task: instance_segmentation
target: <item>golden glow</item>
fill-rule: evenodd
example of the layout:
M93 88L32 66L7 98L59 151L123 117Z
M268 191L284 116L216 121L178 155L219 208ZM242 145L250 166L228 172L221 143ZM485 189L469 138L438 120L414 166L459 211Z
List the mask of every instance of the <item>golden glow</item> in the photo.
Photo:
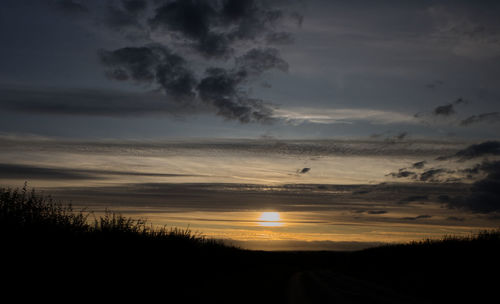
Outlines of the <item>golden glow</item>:
M282 226L283 224L281 221L280 214L277 212L262 212L262 213L258 220L259 220L259 225L262 226L269 227L273 227Z

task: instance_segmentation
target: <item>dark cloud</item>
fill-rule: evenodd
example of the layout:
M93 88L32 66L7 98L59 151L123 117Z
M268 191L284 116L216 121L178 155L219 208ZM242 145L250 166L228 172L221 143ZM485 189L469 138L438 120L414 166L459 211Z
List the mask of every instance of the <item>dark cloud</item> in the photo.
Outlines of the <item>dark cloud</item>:
M304 169L299 169L297 172L300 174L304 174L309 172L311 169L312 168L302 168Z
M154 173L127 171L99 170L85 169L58 168L16 164L4 164L0 163L0 178L5 179L19 179L30 180L34 179L53 180L66 180L101 179L108 175L133 176L158 177L167 177L190 176L193 175L174 174Z
M441 115L442 116L447 116L451 115L455 113L454 106L453 104L449 104L447 105L439 106L434 109L433 114L437 116Z
M282 11L267 5L265 1L251 0L225 0L221 1L201 0L175 0L165 2L156 8L154 14L149 20L149 24L153 30L162 30L173 38L190 43L193 48L205 57L225 57L233 53L234 43L254 40L262 36L273 36L276 23L286 16ZM281 40L275 35L276 39L271 39L272 43Z
M418 169L422 169L425 165L428 162L424 161L419 161L421 162L417 162L413 164L412 163L412 168Z
M405 217L401 219L406 220L410 220L412 221L422 219L427 219L433 217L429 215L419 215L415 217Z
M155 9L155 15L148 21L153 30L163 29L169 32L175 33L177 38L193 41L193 47L203 54L210 57L221 57L227 55L230 51L229 43L224 35L219 34L212 31L218 13L214 5L208 1L202 1L189 0L185 1L169 1Z
M19 179L30 180L34 179L53 180L77 180L92 179L96 177L94 175L83 172L75 172L71 170L67 169L60 169L39 167L26 165L6 164L0 164L0 178L5 179Z
M369 211L366 213L373 215L377 215L384 214L388 213L388 211L382 210L371 210L373 211Z
M272 119L272 108L265 104L262 100L250 98L246 93L240 89L240 86L246 79L249 74L243 71L233 72L220 68L211 68L206 70L204 77L199 83L196 88L199 96L202 101L216 108L217 114L229 119L236 119L243 123L258 121L263 122L270 122Z
M469 195L462 197L457 197L451 198L447 204L448 208L453 208L469 210L476 213L487 213L500 212L500 161L493 162L486 162L482 164L481 169L486 175L486 177L474 183L471 188Z
M408 171L404 169L400 169L399 172L393 172L388 174L388 176L391 176L396 178L400 178L415 177L416 175L416 173L411 171Z
M398 172L393 172L386 175L391 176L395 178L409 178L425 182L435 182L452 181L448 179L444 179L443 175L447 176L452 173L456 171L442 168L432 168L422 172L421 173L407 170L407 168L400 168ZM412 164L411 168L416 169L423 169L427 161L420 161Z
M402 132L395 136L396 139L401 140L402 140L407 137L408 133L406 132Z
M134 27L139 31L145 26L147 30L170 40L169 47L159 43L141 46L126 47L112 51L101 50L99 56L102 63L107 69L106 74L109 78L120 81L132 81L137 83L158 86L165 90L166 95L176 102L193 105L203 104L214 109L217 115L244 123L253 122L273 122L273 107L262 100L250 96L251 83L268 70L288 71L288 63L282 59L278 49L263 46L267 44L280 44L292 38L289 34L278 30L277 26L287 15L273 3L255 0L175 0L153 3L152 15L146 18L147 22L140 23L137 12L145 9L144 1L123 1L120 7L114 2L108 8L107 25L116 29ZM190 66L193 60L207 60L209 67L201 74ZM212 65L223 60L233 59L234 66L230 69L225 61L222 68ZM241 54L241 42L252 44L245 53Z
M443 174L447 174L454 173L454 172L455 171L442 168L432 168L420 174L419 179L420 181L429 182L442 182L443 180L442 176Z
M235 69L229 70L218 68L210 68L205 71L205 74L196 87L199 98L205 103L216 108L217 114L229 119L236 119L243 123L254 122L272 122L273 108L262 100L249 97L247 92L242 88L249 80L260 75L270 69L287 70L288 64L280 58L277 49L265 48L267 49L253 49L249 51L243 56L236 58L236 65Z
M465 180L476 180L482 176L486 175L491 176L490 172L495 172L499 166L496 162L492 162L483 160L482 163L476 164L470 167L457 169L439 168L431 168L420 173L409 171L405 168L399 169L399 172L394 172L386 175L398 178L409 178L424 182L439 183L453 183L462 182ZM490 156L496 156L500 155L500 142L493 141L489 141L478 144L472 145L464 149L459 150L455 154L448 156L442 156L437 158L437 160L457 159L462 162L468 160ZM442 194L437 200L447 204L455 199ZM423 169L426 161L413 163L412 168L419 169ZM478 180L474 189L479 188L482 182Z
M481 143L472 145L464 149L460 150L453 155L449 156L442 156L437 158L437 160L445 160L449 159L456 158L462 161L488 156L496 156L500 155L500 142L496 141L488 141Z
M429 124L439 123L441 119L445 119L452 116L457 113L457 106L468 102L462 98L457 98L455 101L442 105L435 107L430 113L426 111L422 111L415 114L414 115L415 118L420 118L422 123Z
M438 116L449 116L456 113L455 106L456 105L467 103L463 98L458 98L452 103L436 107L433 112L433 115Z
M475 115L470 116L460 122L461 127L462 126L468 126L472 124L480 123L484 122L491 123L496 123L500 122L500 113L498 112L492 112L490 113L486 113Z
M244 123L257 121L262 122L268 122L272 121L272 115L273 111L272 107L261 100L249 97L247 92L241 88L250 78L257 77L269 69L287 70L288 64L279 57L279 52L275 49L268 48L264 49L253 49L249 51L241 57L236 58L236 68L232 70L228 70L220 68L210 68L205 71L205 74L196 87L199 98L204 102L217 108L217 114L229 119L236 119Z
M386 142L391 143L395 143L399 141L403 141L408 135L408 132L404 131L405 132L401 132L393 136L387 136L385 139ZM372 138L376 138L382 136L382 134L374 134L375 136L372 135Z
M40 88L16 86L0 86L0 106L4 110L27 113L59 115L84 115L117 117L122 116L159 115L184 115L188 114L208 112L210 108L204 108L200 105L193 106L189 104L184 104L172 102L165 98L164 94L151 92L143 93L136 93L108 90L86 89L66 89Z
M191 100L195 97L194 89L196 84L196 80L194 74L188 67L184 58L174 53L167 48L159 45L141 47L127 47L112 51L101 50L100 55L100 60L108 69L107 74L110 78L121 81L132 80L139 83L158 84L164 89L166 94L174 98L175 101L180 101Z
M460 217L450 216L451 217L447 217L447 220L453 221L464 222L465 220L465 218L464 217Z
M113 50L99 50L98 56L107 76L115 81L127 81L156 90L161 89L166 94L166 102L172 104L177 103L183 107L195 108L200 107L201 111L208 109L227 119L237 120L243 123L255 122L268 123L275 120L271 103L251 96L253 83L262 83L259 77L268 70L288 71L288 63L281 57L278 49L269 47L292 42L293 38L282 26L288 20L300 18L299 14L289 12L293 4L288 2L255 0L176 0L156 1L134 0L117 0L107 2L91 12L90 18L98 25L133 40L134 44ZM56 2L67 10L87 9L78 2L68 0ZM69 112L79 106L75 103L66 107L62 103L54 106L55 112ZM26 106L35 112L34 103ZM9 105L18 110L24 107L17 105ZM138 109L138 113L150 111ZM38 110L51 112L46 108Z

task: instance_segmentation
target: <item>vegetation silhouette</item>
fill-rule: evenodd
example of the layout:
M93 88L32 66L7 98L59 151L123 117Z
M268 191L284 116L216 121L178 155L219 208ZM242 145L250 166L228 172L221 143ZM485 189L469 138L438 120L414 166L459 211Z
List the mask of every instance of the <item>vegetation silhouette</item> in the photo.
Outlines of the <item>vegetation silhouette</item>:
M497 295L500 248L500 230L487 231L464 237L447 236L440 240L426 240L403 244L389 245L353 252L310 251L280 252L250 251L226 245L220 241L206 238L187 229L153 227L145 221L128 218L108 211L102 216L90 220L90 212L73 210L71 206L56 202L49 196L24 189L0 189L0 234L2 247L3 275L7 282L3 287L3 296L14 295L18 301L27 295L36 296L38 300L67 301L129 301L134 299L175 303L448 303L467 300L479 302Z

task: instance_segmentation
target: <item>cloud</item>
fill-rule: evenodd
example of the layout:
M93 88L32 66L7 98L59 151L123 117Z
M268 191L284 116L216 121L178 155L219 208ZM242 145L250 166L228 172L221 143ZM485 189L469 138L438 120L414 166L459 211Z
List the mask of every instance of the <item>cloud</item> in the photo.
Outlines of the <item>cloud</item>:
M500 161L496 161L492 162L486 162L481 165L481 170L487 174L485 178L475 182L470 189L470 194L464 197L457 197L451 198L447 204L448 208L462 209L469 210L476 213L487 213L500 212Z
M303 174L307 173L312 169L310 168L305 168L301 169L297 170L297 171L299 174Z
M500 122L500 113L498 112L492 112L490 113L486 113L475 115L470 116L460 122L461 127L462 126L468 126L473 124L485 122L490 123L496 123Z
M194 176L192 175L176 174L154 173L143 172L125 171L103 170L82 169L64 168L44 167L20 164L10 164L0 163L0 179L17 179L30 180L34 179L53 180L66 180L103 179L107 175L134 176L160 177Z
M444 116L448 116L454 114L455 112L453 104L449 104L447 105L439 106L434 109L433 114L437 116L440 115Z
M368 211L367 213L373 215L377 215L384 214L388 213L388 211L382 210L370 210L372 211Z
M463 161L486 156L496 156L500 155L500 142L496 141L488 141L478 144L474 144L464 149L457 151L454 155L437 157L437 160L445 160L455 158L460 159L458 160Z
M385 210L394 210L394 216L404 211L413 216L414 207L400 204L399 201L411 196L422 196L422 192L429 193L445 193L451 195L462 192L463 184L452 187L440 184L424 186L414 184L370 185L374 193L365 195L362 199L358 196L354 198L349 190L355 191L367 186L359 185L328 185L328 189L318 189L317 185L266 185L203 183L159 183L111 184L85 187L78 185L72 188L53 188L52 193L62 199L66 196L85 203L100 203L107 202L117 207L125 205L146 206L157 206L202 211L241 211L267 209L271 206L277 212L294 211L306 212L313 211L323 214L327 206L329 211L337 211L344 214L346 210L363 210L355 213L365 213L372 216L363 217L368 221L378 220L382 221L391 220L387 217L375 215L383 215ZM420 214L435 215L437 204L421 204L418 209ZM324 217L317 218L318 221L326 221L333 225L337 225L336 219L324 213ZM307 216L302 221L308 220Z
M288 71L288 63L281 57L278 49L269 47L270 44L279 45L292 40L291 35L279 29L279 25L293 16L275 2L270 3L257 0L172 0L151 3L151 10L145 10L145 1L122 1L120 6L115 2L108 4L107 26L114 29L136 28L137 32L144 31L147 39L154 42L139 46L130 46L110 51L101 49L99 56L109 78L118 81L129 81L161 88L172 102L188 104L192 106L203 104L214 110L217 115L244 123L255 122L267 123L276 120L273 116L274 107L268 102L251 96L251 85L269 70ZM199 61L208 67L200 69ZM138 14L146 11L150 14Z
M153 30L163 30L169 35L180 41L189 43L193 49L206 57L226 57L234 52L233 45L238 42L255 40L261 36L273 34L275 25L285 16L281 10L265 5L265 1L249 0L228 0L222 1L200 0L179 0L166 2L155 8L154 14L149 20L149 24Z
M500 156L500 142L494 141L489 141L478 144L475 144L459 150L453 154L445 156L440 156L435 159L440 161L454 159L460 162L463 162L475 159L483 159L482 163L480 163L464 168L432 168L419 172L408 171L408 168L400 168L398 172L393 172L386 175L396 178L409 178L424 182L435 182L439 183L446 182L462 182L465 180L476 180L486 173L490 171L494 163L491 162L484 159L485 157L496 156ZM423 169L427 161L421 161L416 163L412 164L411 168L416 169ZM446 202L451 198L443 197L441 201Z
M121 81L132 80L139 83L156 84L160 85L165 91L167 95L172 97L176 101L189 101L193 99L195 95L194 90L196 84L196 80L194 74L188 67L184 58L174 53L168 48L158 45L150 45L152 46L134 47L127 47L111 51L101 50L99 56L102 63L108 68L107 74L110 78Z
M75 142L56 138L34 138L24 135L0 136L0 145L4 150L10 147L16 151L23 151L34 145L45 151L68 153L74 149L88 153L123 153L123 149L135 155L140 152L143 156L163 154L167 151L185 151L189 153L195 152L205 154L214 151L236 155L250 153L257 156L275 156L279 157L292 156L305 157L311 159L325 156L344 157L359 156L380 158L381 156L393 159L423 157L434 157L443 152L443 146L436 146L436 141L424 142L413 141L410 145L403 144L399 145L388 145L384 142L377 141L355 140L286 140L278 139L271 141L264 139L257 139L253 140L243 139L198 141L194 140L177 141L173 140L140 140L136 141L122 140L114 140L76 141L76 148ZM456 151L458 146L450 146L448 151ZM127 113L134 112L127 109Z
M88 17L95 21L92 25L111 30L113 35L120 35L128 39L128 46L112 50L102 49L98 51L98 56L108 78L117 81L128 81L135 84L145 85L164 91L167 102L183 104L193 108L200 106L203 110L210 109L218 115L231 120L237 120L243 123L256 122L267 123L275 121L272 103L252 96L252 87L265 72L272 70L287 72L289 67L276 47L294 41L292 36L283 25L291 21L296 22L302 15L292 11L294 4L290 2L255 0L179 0L157 1L133 0L108 1L101 7L94 5ZM75 1L67 0L56 2L67 10L82 9L86 7Z
M395 139L399 140L403 140L406 136L407 138L408 133L406 132L402 132L398 134L395 137Z
M77 180L92 179L96 178L94 175L83 172L73 171L69 169L64 169L48 168L25 165L9 164L0 164L0 178L5 179L19 179L30 180L34 179L53 180Z
M410 220L412 221L422 219L427 219L433 217L429 215L419 215L415 217L405 217L401 219L406 220Z
M217 114L229 119L236 119L243 123L258 121L261 122L270 122L274 119L273 115L274 107L266 103L262 100L250 97L249 94L241 88L252 78L258 77L265 72L271 69L276 69L284 71L288 70L288 65L284 60L280 58L278 50L271 48L263 49L252 49L240 57L235 58L235 67L230 70L219 68L208 68L196 87L198 97L204 102L216 108Z
M297 125L304 123L327 124L336 124L340 123L349 124L358 121L367 121L374 124L385 124L400 123L413 124L418 122L413 116L404 113L372 109L354 108L326 109L299 107L294 107L292 108L278 108L274 110L274 117L284 120L292 124Z
M387 176L391 176L397 178L405 178L410 177L415 178L416 174L417 176L416 172L408 171L404 169L400 169L399 172L395 173L395 172L387 174Z
M452 173L455 171L441 168L432 168L420 174L419 179L420 181L431 182L439 182L443 181L441 177L443 174L447 174Z
M414 114L414 118L420 118L421 122L429 124L430 123L434 124L435 123L440 123L442 118L443 119L447 118L456 114L456 106L467 103L467 101L462 98L457 98L456 100L450 103L443 105L438 106L433 109L431 113L425 112L425 111Z
M182 104L170 101L164 94L154 92L136 93L113 90L91 89L64 89L17 86L0 86L0 105L3 110L8 110L17 112L28 113L58 115L84 115L116 117L150 115L156 116L161 115L183 115L197 113L208 113L210 109L201 105Z
M273 108L259 99L250 98L245 91L240 90L240 86L244 81L248 74L243 71L233 72L218 68L211 68L206 70L204 77L196 87L198 95L203 102L216 108L217 114L228 119L236 119L243 123L253 122L257 121L264 122L271 122L273 119Z
M418 169L422 169L425 165L428 162L424 161L421 161L417 162L413 164L412 163L412 168Z
M463 217L459 217L451 216L446 218L448 219L446 220L455 221L464 222L465 220L465 218Z
M496 57L500 48L500 32L498 28L498 19L496 15L499 5L489 0L486 10L483 3L475 3L464 1L465 2L451 5L451 2L436 3L428 9L430 16L434 18L436 29L432 36L445 42L456 55L477 58L492 58Z

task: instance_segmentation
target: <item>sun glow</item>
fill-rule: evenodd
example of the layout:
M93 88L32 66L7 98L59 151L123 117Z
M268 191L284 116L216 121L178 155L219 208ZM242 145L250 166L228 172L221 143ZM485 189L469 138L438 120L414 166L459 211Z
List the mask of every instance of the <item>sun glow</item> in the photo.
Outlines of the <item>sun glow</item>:
M259 220L259 224L260 226L273 227L282 226L283 224L281 220L279 212L262 212L262 213L258 220Z

